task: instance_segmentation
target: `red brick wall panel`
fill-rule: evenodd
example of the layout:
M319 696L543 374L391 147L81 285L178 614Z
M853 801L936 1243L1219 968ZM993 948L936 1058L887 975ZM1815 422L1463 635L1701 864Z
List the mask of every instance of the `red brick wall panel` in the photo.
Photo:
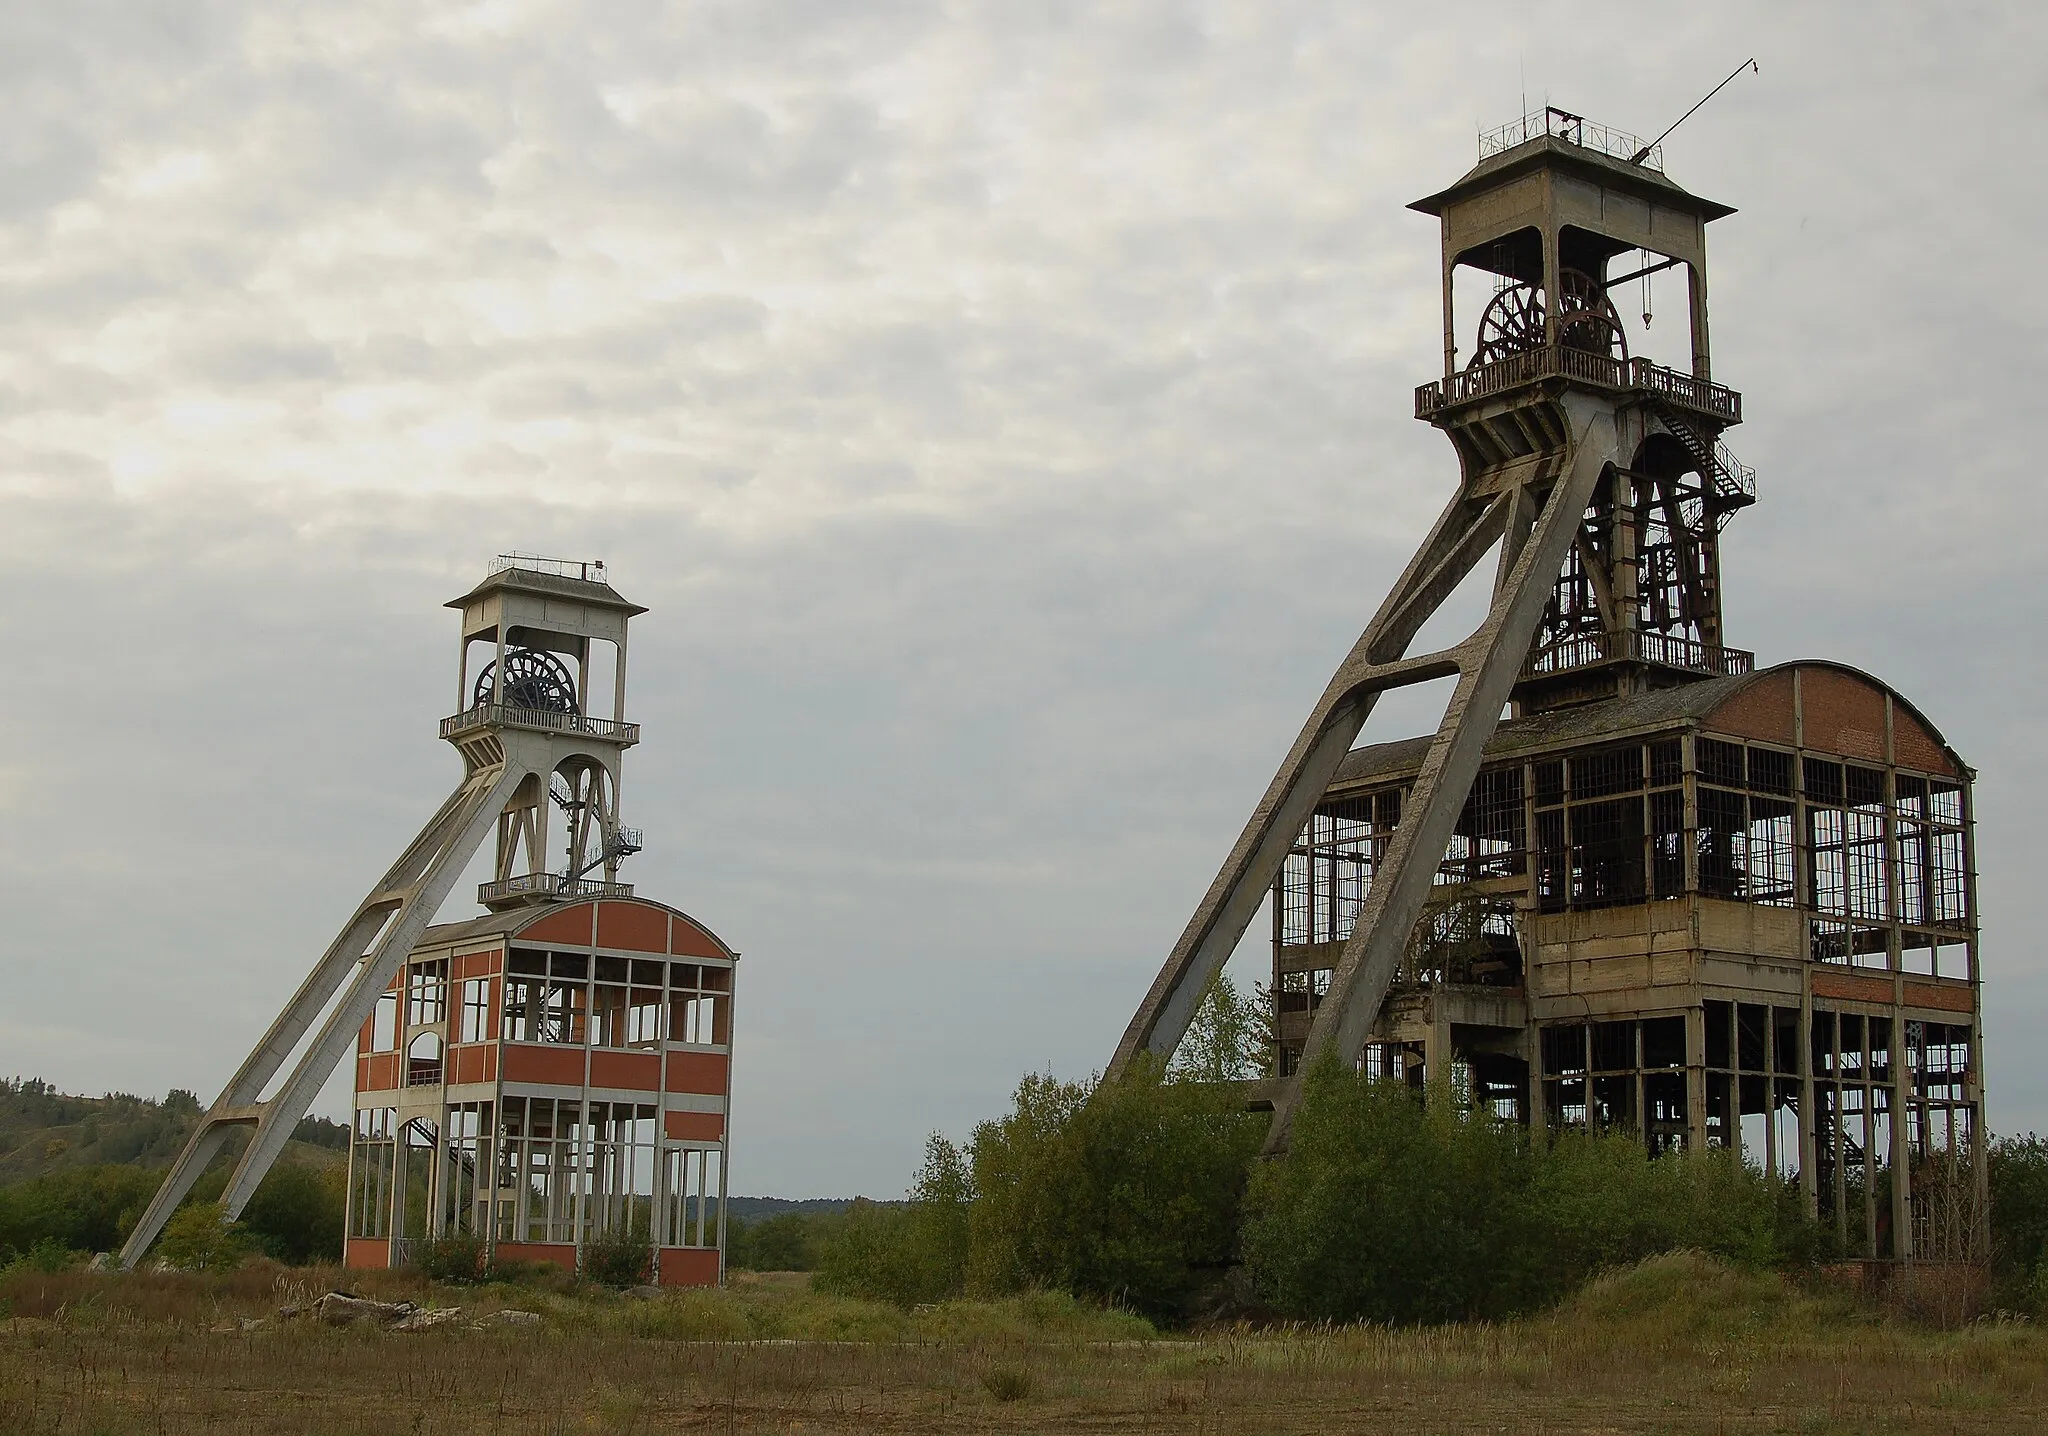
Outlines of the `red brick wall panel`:
M658 1092L662 1089L662 1069L659 1055L654 1053L595 1050L591 1053L590 1085L596 1087Z
M576 1264L576 1247L571 1243L514 1242L498 1241L494 1247L494 1254L499 1260L527 1262L550 1262L573 1271Z
M502 1056L505 1081L581 1087L585 1082L584 1050L580 1048L521 1044L505 1044Z
M722 1095L727 1091L727 1055L720 1053L694 1052L672 1052L667 1054L666 1091Z
M1763 677L1747 685L1701 720L1703 727L1715 732L1773 743L1792 744L1794 740L1793 674L1786 672Z
M664 1129L666 1137L678 1141L718 1141L723 1139L725 1118L721 1113L668 1111L664 1117Z
M1884 693L1857 676L1830 669L1811 667L1800 670L1805 748L1877 764L1884 760Z
M603 901L598 906L597 929L597 946L644 952L661 953L667 951L669 914L664 910L651 905L624 901Z
M517 936L522 943L558 943L577 946L591 945L594 902L573 904L543 917L523 929Z
M451 978L455 981L494 974L501 969L501 949L494 948L486 951L458 954L451 961Z
M1905 984L1905 1001L1908 1006L1966 1014L1974 1011L1973 991L1967 983L1945 983L1909 981Z
M678 956L724 958L730 955L707 931L688 919L677 917L673 921L669 947L671 953Z
M719 1274L719 1259L716 1250L697 1248L662 1248L659 1253L659 1284L663 1286L716 1286Z
M1889 977L1866 976L1836 972L1815 972L1811 985L1815 997L1883 1004L1891 1004L1894 994L1893 983Z

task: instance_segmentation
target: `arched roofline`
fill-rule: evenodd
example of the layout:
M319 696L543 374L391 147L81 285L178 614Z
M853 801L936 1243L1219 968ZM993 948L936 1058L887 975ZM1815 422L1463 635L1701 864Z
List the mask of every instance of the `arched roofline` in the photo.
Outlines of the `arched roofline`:
M465 921L430 926L415 945L415 950L473 939L504 938L509 942L532 927L579 906L598 903L625 905L659 912L687 923L705 936L726 960L736 960L741 955L701 920L676 907L637 896L580 897L533 907L486 914Z
M1755 670L1723 695L1710 712L1716 710L1763 679L1804 669L1826 669L1856 679L1889 696L1913 718L1957 765L1959 771L1974 776L1974 770L1947 739L1939 727L1930 720L1922 709L1897 688L1867 671L1839 661L1815 658L1792 660Z

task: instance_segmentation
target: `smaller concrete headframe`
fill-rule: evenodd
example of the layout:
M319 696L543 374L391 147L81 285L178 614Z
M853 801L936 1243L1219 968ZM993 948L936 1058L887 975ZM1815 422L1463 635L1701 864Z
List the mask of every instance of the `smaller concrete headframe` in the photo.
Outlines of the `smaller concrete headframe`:
M453 792L359 906L202 1119L122 1250L122 1265L134 1266L235 1128L252 1131L221 1199L228 1219L238 1216L444 902L470 858L496 825L494 876L476 897L495 912L583 897L631 897L631 888L615 881L619 860L639 847L639 835L617 822L623 751L639 742L640 726L625 719L627 625L645 610L616 593L599 565L508 554L480 585L449 605L462 613L457 712L440 723L440 736L460 751L466 771ZM551 871L546 858L549 807L562 808L568 828L563 867ZM611 661L607 712L594 714L588 699L595 662ZM477 643L490 643L493 656L472 677L470 654Z

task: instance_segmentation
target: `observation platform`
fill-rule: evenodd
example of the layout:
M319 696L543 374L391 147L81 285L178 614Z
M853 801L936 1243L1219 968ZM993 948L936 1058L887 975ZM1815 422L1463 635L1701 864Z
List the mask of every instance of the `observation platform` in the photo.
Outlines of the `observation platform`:
M1560 379L1611 392L1639 392L1725 427L1742 423L1742 396L1738 391L1638 358L1624 360L1561 345L1549 345L1478 365L1415 388L1414 417L1433 422L1446 411L1529 384Z
M439 737L452 741L478 729L497 727L575 734L619 744L622 748L640 742L640 724L593 718L581 714L507 704L483 703L440 721Z

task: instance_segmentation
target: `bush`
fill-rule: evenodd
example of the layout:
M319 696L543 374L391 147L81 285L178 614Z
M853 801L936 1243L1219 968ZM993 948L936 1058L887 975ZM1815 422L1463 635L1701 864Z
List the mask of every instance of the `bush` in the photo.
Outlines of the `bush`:
M623 1288L646 1284L650 1279L652 1255L651 1242L646 1232L620 1228L597 1236L584 1246L582 1274L588 1279L606 1286Z
M320 1169L289 1161L272 1167L242 1212L241 1225L272 1259L292 1265L304 1265L317 1260L339 1261L343 1247L345 1167L337 1165Z
M1404 1084L1369 1082L1330 1061L1308 1072L1285 1159L1264 1165L1253 1176L1245 1241L1246 1258L1259 1292L1287 1316L1336 1321L1416 1322L1505 1313L1524 1304L1535 1273L1530 1270L1533 1218L1528 1199L1533 1172L1522 1157L1520 1134L1486 1120L1464 1120L1424 1107Z
M1524 1132L1483 1115L1458 1115L1446 1100L1425 1111L1418 1095L1402 1084L1373 1082L1328 1062L1308 1073L1286 1156L1255 1173L1245 1237L1246 1256L1259 1290L1287 1316L1336 1321L1427 1322L1510 1315L1556 1301L1600 1272L1680 1249L1700 1251L1749 1267L1769 1266L1799 1257L1810 1248L1810 1235L1795 1198L1727 1151L1650 1156L1635 1138L1565 1135L1545 1154L1531 1151Z
M25 1251L0 1260L0 1269L8 1272L53 1273L67 1270L79 1262L82 1254L69 1248L53 1238L45 1237L36 1241Z
M1011 1115L977 1127L971 1140L967 1276L970 1289L991 1294L1045 1288L1123 1304L1151 1317L1179 1317L1201 1282L1230 1263L1247 1169L1259 1146L1265 1121L1244 1111L1241 1091L1221 1084L1166 1081L1158 1064L1144 1063L1121 1082L1084 1085L1030 1075L1019 1085Z
M67 1249L89 1253L118 1249L160 1183L161 1172L120 1165L101 1165L68 1169L0 1190L0 1253L25 1251L43 1241L54 1241Z
M810 1271L816 1269L822 1249L839 1220L836 1213L789 1212L750 1225L731 1218L728 1222L728 1265L734 1269L758 1271Z
M819 1255L814 1286L824 1292L910 1306L941 1302L964 1290L968 1259L971 1180L962 1152L936 1133L928 1139L925 1160L914 1181L906 1206L885 1206L859 1199L841 1215Z
M450 1282L473 1282L485 1278L489 1247L481 1236L468 1232L457 1232L419 1241L412 1249L411 1265L432 1280Z
M173 1268L196 1271L225 1269L237 1265L248 1253L253 1241L238 1223L228 1223L222 1204L194 1202L180 1208L168 1220L155 1248L157 1255Z
M2031 1134L1992 1141L1987 1154L1990 1195L1994 1299L2007 1308L2048 1318L2048 1141Z

